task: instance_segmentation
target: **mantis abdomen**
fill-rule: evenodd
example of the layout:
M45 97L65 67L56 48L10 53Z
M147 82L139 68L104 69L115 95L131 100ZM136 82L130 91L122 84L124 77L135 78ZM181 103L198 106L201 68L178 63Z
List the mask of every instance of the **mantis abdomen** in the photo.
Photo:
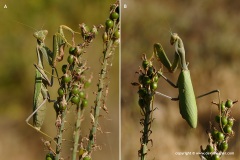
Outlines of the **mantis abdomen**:
M179 104L180 112L182 116L188 123L192 128L196 128L197 126L197 107L196 100L192 84L189 70L182 70L179 76L177 85L179 89Z

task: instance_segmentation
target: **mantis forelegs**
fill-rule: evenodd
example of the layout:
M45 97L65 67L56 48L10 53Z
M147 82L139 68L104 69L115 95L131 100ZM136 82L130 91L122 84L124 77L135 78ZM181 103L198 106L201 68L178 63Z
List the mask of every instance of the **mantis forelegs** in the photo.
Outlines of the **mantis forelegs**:
M175 72L178 66L179 59L179 55L175 52L174 56L174 60L172 65L165 53L161 45L162 44L157 43L155 44L154 45L154 52L155 56L169 71L169 72L173 73L171 72Z

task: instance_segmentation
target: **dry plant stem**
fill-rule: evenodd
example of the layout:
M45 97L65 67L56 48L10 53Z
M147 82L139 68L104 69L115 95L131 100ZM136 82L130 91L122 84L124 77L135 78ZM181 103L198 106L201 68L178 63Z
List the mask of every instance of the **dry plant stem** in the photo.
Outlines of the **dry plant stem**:
M101 70L99 74L99 80L97 86L97 93L95 103L94 101L95 105L93 108L93 114L94 118L92 118L92 129L90 130L88 143L87 147L87 151L89 155L91 155L93 148L97 146L95 140L96 142L96 134L99 122L98 121L100 111L101 107L104 107L107 94L105 96L103 92L107 90L108 88L106 84L107 82L106 77L107 79L108 69L108 65L111 64L112 58L113 60L114 51L118 44L119 38L116 39L114 36L114 32L119 31L119 25L120 27L119 21L115 20L114 21L113 28L106 26L106 29L105 34L106 32L108 38L107 39L104 43L103 55L103 59L101 67ZM110 7L110 12L115 11L115 9L119 6L119 2L118 0L115 4Z
M98 124L98 119L102 102L103 92L105 90L103 90L105 83L105 79L107 75L107 68L109 61L107 60L111 58L108 57L111 57L113 53L113 41L115 40L110 39L107 43L106 48L103 52L104 54L101 71L100 70L100 75L99 80L97 86L98 86L96 100L95 99L94 113L94 117L92 129L90 130L88 146L87 149L88 153L91 153L92 151L92 147L94 146L95 142L96 135Z
M107 61L106 56L108 52L107 51L105 55L104 53L104 58L102 68L100 74L100 76L99 81L97 87L98 85L98 89L97 96L95 102L94 113L94 117L93 126L90 132L89 139L88 147L87 149L90 154L92 150L92 146L93 146L95 142L94 143L94 138L96 135L97 128L98 124L98 120L100 109L102 96L103 92L104 80L106 76L107 68Z
M61 149L63 137L64 127L66 115L67 110L64 110L61 114L61 125L58 132L56 139L58 140L56 140L57 142L56 151L56 155L55 160L59 160L61 157Z
M74 137L74 144L73 153L72 157L74 157L71 159L76 160L77 158L78 148L79 144L80 130L81 124L82 118L81 120L82 116L82 112L83 110L81 108L81 104L80 102L77 108L77 119L75 128Z
M143 126L144 125L141 141L142 141L141 144L142 145L140 150L140 154L141 160L146 160L147 150L148 152L147 145L149 141L149 133L151 126L152 119L151 118L151 101L147 103L145 109L146 109L145 111L144 118L144 122Z

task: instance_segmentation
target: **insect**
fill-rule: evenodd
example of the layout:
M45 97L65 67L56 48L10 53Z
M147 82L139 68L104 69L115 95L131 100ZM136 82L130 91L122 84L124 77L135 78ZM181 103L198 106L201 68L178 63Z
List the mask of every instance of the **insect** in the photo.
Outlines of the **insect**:
M33 128L44 135L52 139L52 138L40 130L43 123L45 117L46 107L46 102L55 102L55 100L51 100L50 97L47 87L48 86L53 86L54 72L55 71L58 78L58 76L58 74L56 68L56 63L57 61L61 61L63 59L64 51L64 47L67 42L69 44L66 40L63 33L63 28L67 29L68 30L74 35L74 31L68 27L63 25L61 25L58 32L53 37L53 52L51 52L49 48L45 45L44 41L48 33L48 31L46 30L42 30L38 31L33 34L34 36L37 40L37 44L36 51L37 55L38 63L34 65L36 69L35 78L34 94L33 101L33 113L26 119L26 123ZM51 67L52 67L51 80L48 79L48 77L45 72L43 62L43 58L44 56L46 60ZM29 123L29 121L33 116L33 125ZM58 79L60 85L59 77Z
M154 52L155 56L171 73L175 72L178 66L178 64L180 64L181 70L176 85L165 77L161 72L160 74L169 84L175 88L178 88L179 94L178 98L173 98L163 94L159 92L156 92L156 94L164 96L172 100L179 101L179 105L180 113L182 116L192 128L196 128L197 126L197 109L196 98L198 98L217 92L220 94L218 90L214 90L205 94L195 97L189 69L185 59L185 52L184 45L182 40L178 35L177 33L171 33L170 44L175 46L175 52L173 64L171 64L171 63L167 57L162 47L159 43L154 44Z

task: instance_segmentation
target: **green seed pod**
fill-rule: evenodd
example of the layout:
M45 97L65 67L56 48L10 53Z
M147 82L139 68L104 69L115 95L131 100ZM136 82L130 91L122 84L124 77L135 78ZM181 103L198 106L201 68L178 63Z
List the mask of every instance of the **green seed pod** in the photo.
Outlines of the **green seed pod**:
M151 82L150 87L152 90L156 90L157 88L157 83L155 82Z
M80 100L79 96L73 96L71 100L72 103L77 104L81 101Z
M74 60L74 56L73 55L69 55L67 59L67 60L70 65L73 64Z
M220 159L219 155L215 154L213 156L212 154L211 160L220 160Z
M112 12L110 15L110 19L113 20L117 20L119 18L119 14L116 12Z
M78 87L76 86L74 86L71 91L72 94L77 95L80 91Z
M218 132L219 131L215 130L211 132L212 137L215 141L217 138L217 136Z
M222 116L221 121L221 122L223 126L227 124L228 122L227 118L224 116Z
M89 80L84 83L84 87L85 89L89 87L91 84L91 80Z
M228 99L225 104L225 105L227 108L231 108L233 105L233 101Z
M107 29L112 28L114 24L112 20L108 19L109 20L106 20L105 24Z
M54 160L50 157L46 157L46 160Z
M153 80L154 82L158 82L159 78L157 74L153 77Z
M55 158L53 154L52 153L48 153L48 155L47 153L45 159L48 160L54 160Z
M80 96L78 97L82 99L85 98L85 94L84 91L81 91L77 94Z
M71 80L71 78L68 74L64 74L63 79L64 84L65 83L69 83Z
M211 145L207 145L205 151L205 152L209 152L209 153L214 151L214 149Z
M224 111L225 109L225 104L222 102L220 106L221 107L221 111Z
M225 133L232 133L232 127L228 125L226 125L223 129Z
M223 141L224 139L224 134L222 132L218 132L216 136L216 140L219 141Z
M113 36L116 40L117 39L120 37L120 31L118 30L114 32Z
M226 143L225 141L221 143L220 145L220 149L223 153L224 152L228 149L228 146L227 141Z
M146 71L147 66L148 68L149 62L146 60L145 59L142 63L143 70L144 68Z
M59 88L58 90L58 94L61 98L64 94L64 90L61 88Z
M81 105L82 109L83 108L87 107L88 103L89 102L85 99L83 99Z
M75 55L76 47L70 47L69 50L69 54L74 55Z
M84 160L91 160L91 157L87 156L82 159Z
M64 111L67 107L67 105L62 103L60 103L59 106L60 111Z

